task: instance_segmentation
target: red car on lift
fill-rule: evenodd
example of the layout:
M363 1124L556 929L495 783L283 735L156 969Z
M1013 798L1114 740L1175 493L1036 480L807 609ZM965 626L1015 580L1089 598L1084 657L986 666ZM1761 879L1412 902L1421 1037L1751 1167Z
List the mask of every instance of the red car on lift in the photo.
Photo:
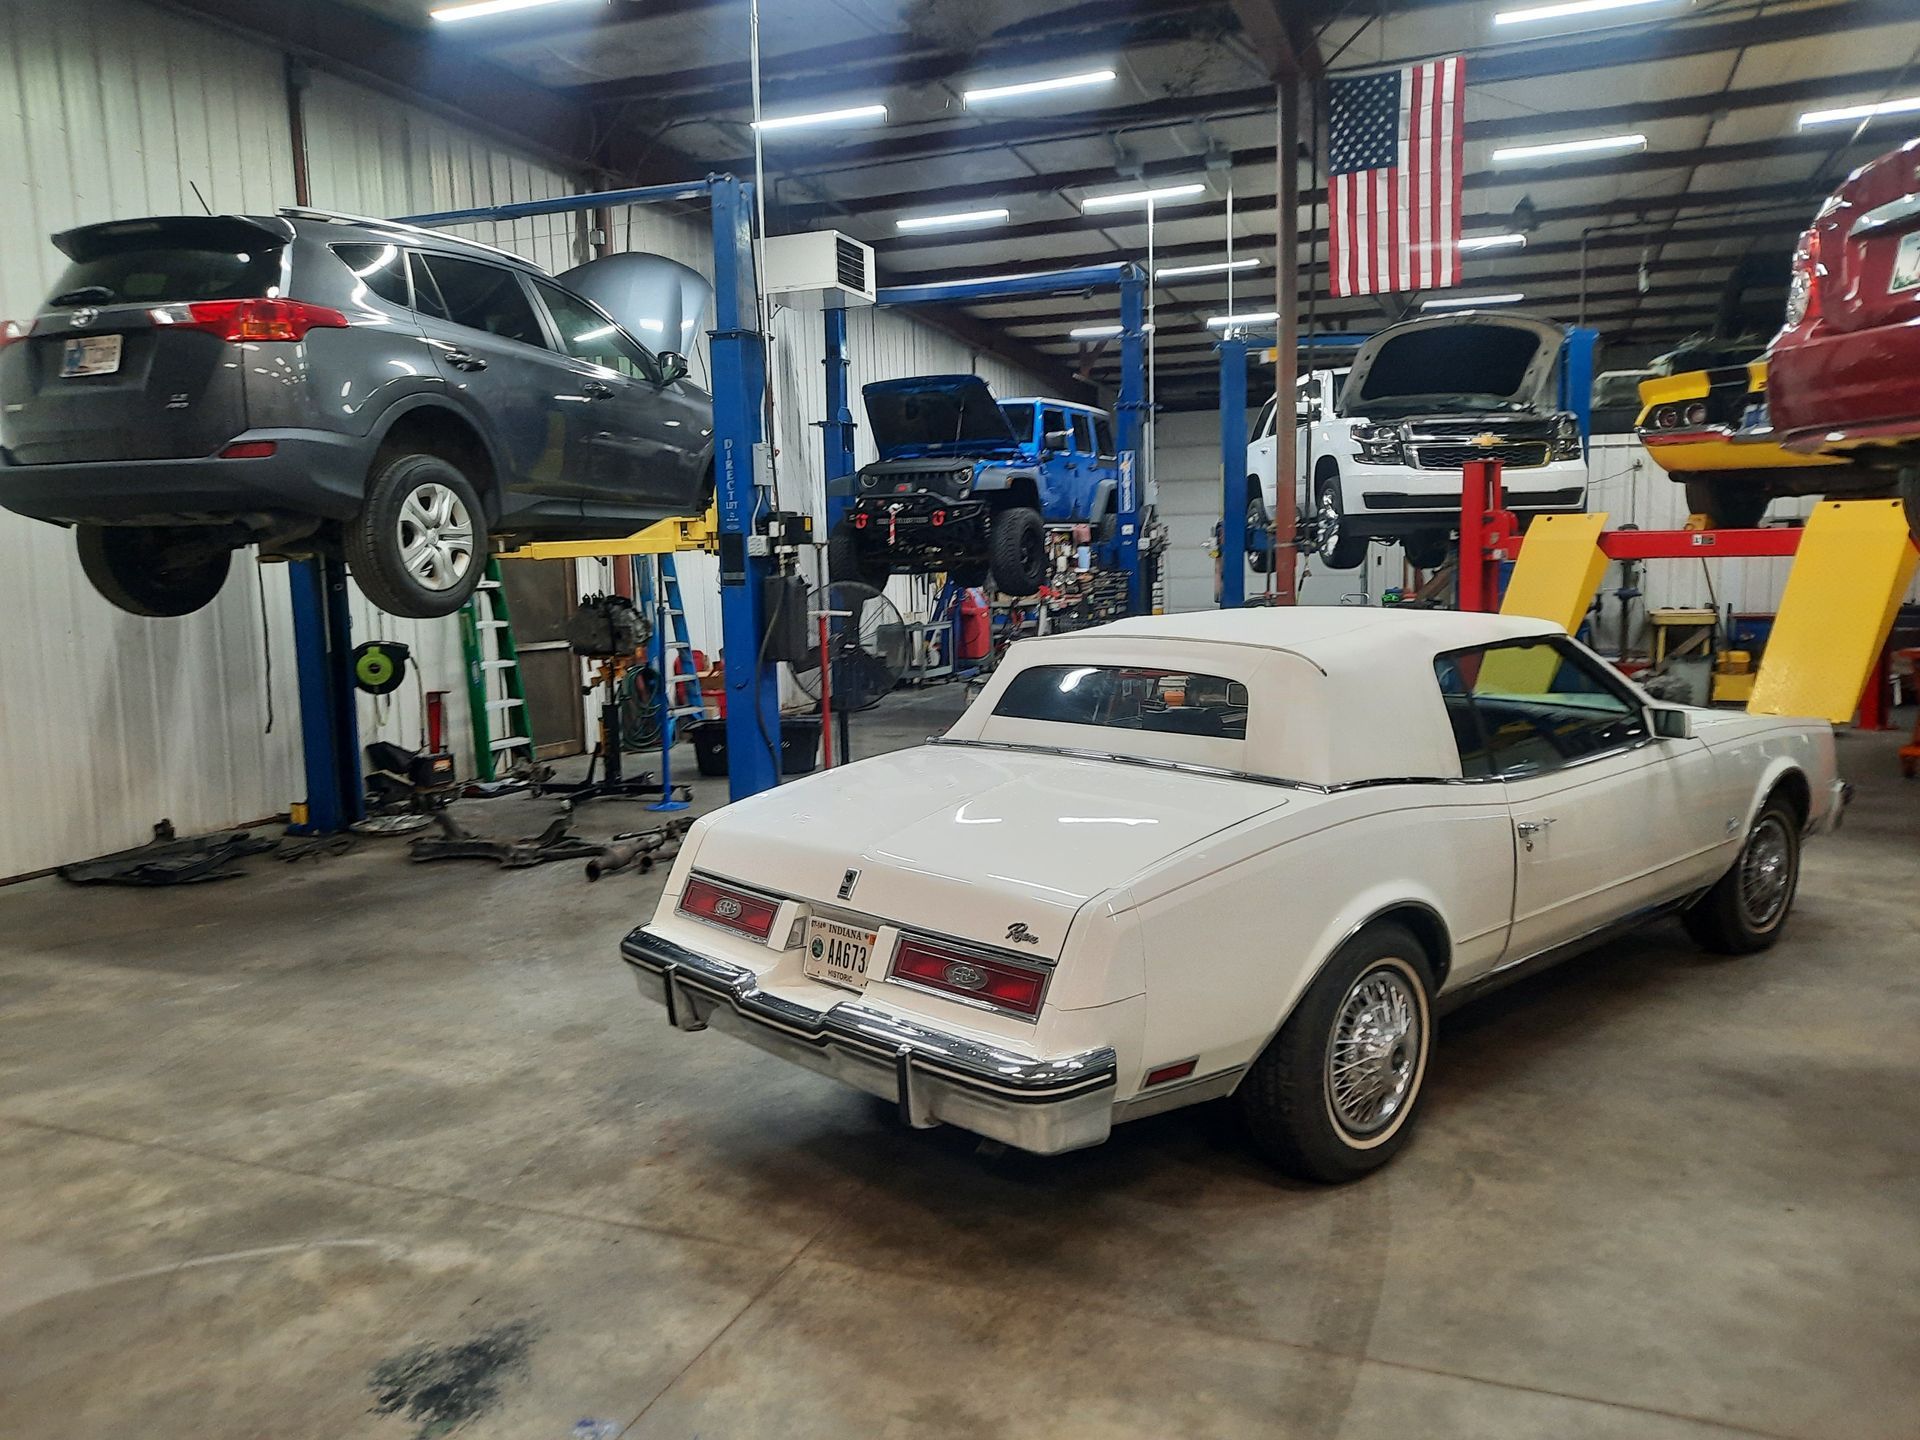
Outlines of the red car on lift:
M1920 142L1918 138L1854 172L1820 210L1799 244L1790 288L1785 326L1772 346L1768 380L1770 419L1788 449L1845 455L1859 463L1897 473L1910 527L1920 539Z

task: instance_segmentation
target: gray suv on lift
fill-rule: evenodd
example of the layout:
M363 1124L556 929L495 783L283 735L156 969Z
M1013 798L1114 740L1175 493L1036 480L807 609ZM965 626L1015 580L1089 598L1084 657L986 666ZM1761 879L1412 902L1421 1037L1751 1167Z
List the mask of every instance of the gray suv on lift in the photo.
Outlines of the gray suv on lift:
M712 487L711 397L688 381L682 355L650 352L602 310L518 257L430 230L291 209L274 216L159 217L86 226L53 238L70 263L35 321L0 329L0 506L73 529L87 578L115 606L142 615L184 615L211 602L227 576L232 550L251 543L275 559L343 553L367 598L393 615L430 618L458 610L481 578L491 544L501 538L590 539L622 536L657 520L702 511Z

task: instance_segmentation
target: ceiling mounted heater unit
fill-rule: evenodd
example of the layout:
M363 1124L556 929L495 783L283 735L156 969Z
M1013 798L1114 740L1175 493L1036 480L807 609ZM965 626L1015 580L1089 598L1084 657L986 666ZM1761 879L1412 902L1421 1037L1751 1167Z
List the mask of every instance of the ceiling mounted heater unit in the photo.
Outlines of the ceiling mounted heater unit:
M871 247L838 232L824 231L769 237L765 240L763 280L766 294L784 306L812 310L868 306L875 303L874 251Z

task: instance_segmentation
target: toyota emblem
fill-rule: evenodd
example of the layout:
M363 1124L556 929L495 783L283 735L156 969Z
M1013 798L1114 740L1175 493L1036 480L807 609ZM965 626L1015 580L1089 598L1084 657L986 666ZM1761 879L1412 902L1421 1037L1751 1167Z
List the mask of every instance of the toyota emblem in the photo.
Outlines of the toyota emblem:
M85 328L91 326L99 317L99 309L92 307L83 307L72 312L69 317L70 325L76 328Z

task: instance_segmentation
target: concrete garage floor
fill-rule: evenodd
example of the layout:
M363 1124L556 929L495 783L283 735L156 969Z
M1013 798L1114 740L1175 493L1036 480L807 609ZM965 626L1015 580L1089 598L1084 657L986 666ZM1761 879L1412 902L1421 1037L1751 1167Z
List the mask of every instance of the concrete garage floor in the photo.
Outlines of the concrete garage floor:
M1071 1157L982 1156L964 1134L900 1130L880 1106L723 1036L675 1034L614 957L617 936L652 910L658 881L628 873L588 886L577 863L511 873L468 862L411 867L390 841L298 867L254 859L248 879L177 891L81 891L47 879L0 891L0 1435L175 1437L907 1437L1556 1437L1914 1437L1920 1419L1920 786L1895 779L1892 736L1847 738L1843 763L1862 791L1844 832L1811 848L1789 939L1757 959L1704 959L1668 924L1454 1015L1444 1025L1422 1134L1385 1174L1337 1192L1288 1184L1251 1159L1220 1112L1159 1117ZM934 731L960 700L943 690L858 722L864 751ZM504 831L534 833L541 804L513 798L487 811ZM605 806L586 820L610 830L643 822L639 807Z

